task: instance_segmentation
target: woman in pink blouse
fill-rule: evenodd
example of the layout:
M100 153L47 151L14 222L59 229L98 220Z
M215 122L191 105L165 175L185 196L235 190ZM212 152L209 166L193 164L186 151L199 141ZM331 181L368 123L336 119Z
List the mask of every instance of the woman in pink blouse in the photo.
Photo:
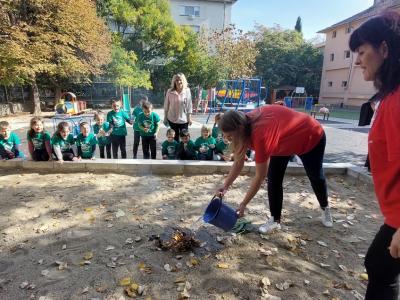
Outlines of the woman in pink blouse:
M192 123L191 119L192 109L192 101L190 89L187 86L187 81L185 75L181 73L178 73L173 76L170 89L166 93L164 104L164 124L171 127L175 132L175 140L179 142L179 137L180 133L183 129L187 129Z

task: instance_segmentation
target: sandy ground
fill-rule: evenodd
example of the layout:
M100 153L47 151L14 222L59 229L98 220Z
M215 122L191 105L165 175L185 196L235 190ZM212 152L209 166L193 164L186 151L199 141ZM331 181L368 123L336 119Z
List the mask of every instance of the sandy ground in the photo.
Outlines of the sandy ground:
M279 299L335 299L362 299L365 289L363 257L372 238L382 221L372 192L365 186L356 186L342 176L329 177L330 199L335 221L333 228L327 229L320 223L320 210L306 178L287 176L285 180L284 209L283 220L285 225L282 231L264 237L254 232L237 236L222 231L211 225L202 225L197 231L209 234L200 247L191 252L179 253L159 250L149 238L175 226L193 229L193 223L201 216L215 189L223 180L222 175L183 177L159 177L153 176L139 177L117 174L94 174L90 173L60 174L16 173L1 171L0 193L0 299L129 299L121 285L133 282L140 286L139 299L214 299ZM259 225L267 218L267 210L265 204L266 190L261 190L250 204L246 218ZM226 202L235 207L239 204L249 183L249 177L239 177L226 196ZM214 244L219 245L221 249L215 250Z

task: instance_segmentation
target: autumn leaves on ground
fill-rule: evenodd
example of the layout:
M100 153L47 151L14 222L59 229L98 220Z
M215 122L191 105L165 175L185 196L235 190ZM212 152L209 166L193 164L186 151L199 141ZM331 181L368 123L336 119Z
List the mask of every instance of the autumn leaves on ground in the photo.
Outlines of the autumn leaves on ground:
M175 227L190 229L203 212L217 186L222 182L223 177L219 175L184 177L158 177L154 176L134 177L126 175L81 173L65 174L10 173L3 171L1 175L0 262L0 299L128 299L132 297L144 299L279 299L362 299L365 289L363 258L369 243L378 227L380 216L374 199L365 192L367 187L353 184L343 177L329 177L330 199L335 224L331 230L322 226L317 202L306 178L286 176L285 184L283 221L285 225L282 231L268 236L262 236L255 232L236 236L209 225L200 226L196 232L200 245L187 252L162 251L154 238ZM250 204L246 218L257 225L266 219L267 211L265 206L266 190L261 190ZM244 176L239 178L227 195L225 201L234 207L238 206L249 184L249 178Z

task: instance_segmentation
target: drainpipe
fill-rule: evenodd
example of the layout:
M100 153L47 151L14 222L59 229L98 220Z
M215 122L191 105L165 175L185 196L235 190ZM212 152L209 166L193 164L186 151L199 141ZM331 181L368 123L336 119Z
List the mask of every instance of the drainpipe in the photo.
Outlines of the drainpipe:
M223 20L223 31L225 28L226 12L226 0L224 0L223 3L224 4L223 9L224 10L223 15L224 15Z

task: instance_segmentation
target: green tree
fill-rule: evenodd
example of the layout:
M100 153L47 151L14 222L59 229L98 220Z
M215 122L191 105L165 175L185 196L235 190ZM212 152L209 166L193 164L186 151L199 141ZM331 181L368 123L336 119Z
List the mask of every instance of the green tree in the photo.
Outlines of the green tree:
M300 15L297 19L295 27L295 30L300 33L302 33L302 21Z
M209 40L211 48L215 48L214 55L215 58L218 63L216 67L220 68L223 78L232 79L243 77L250 77L254 75L255 71L255 63L259 50L256 46L256 43L252 34L250 33L244 33L241 29L236 29L233 25L221 31L217 31L212 34Z
M1 0L0 11L0 82L6 85L27 84L30 88L33 103L32 112L36 114L40 113L40 105L37 81L41 78L46 78L54 85L56 90L60 90L60 84L66 80L88 80L90 76L100 74L102 65L108 63L111 57L110 46L111 39L108 29L102 20L97 17L95 5L85 0L76 0L72 1L62 0Z
M257 47L260 50L256 60L256 74L261 77L266 81L268 86L273 88L282 85L304 86L308 93L314 94L318 93L322 66L323 56L321 52L305 41L300 33L294 30L283 30L279 27L271 28L260 27L256 29Z

